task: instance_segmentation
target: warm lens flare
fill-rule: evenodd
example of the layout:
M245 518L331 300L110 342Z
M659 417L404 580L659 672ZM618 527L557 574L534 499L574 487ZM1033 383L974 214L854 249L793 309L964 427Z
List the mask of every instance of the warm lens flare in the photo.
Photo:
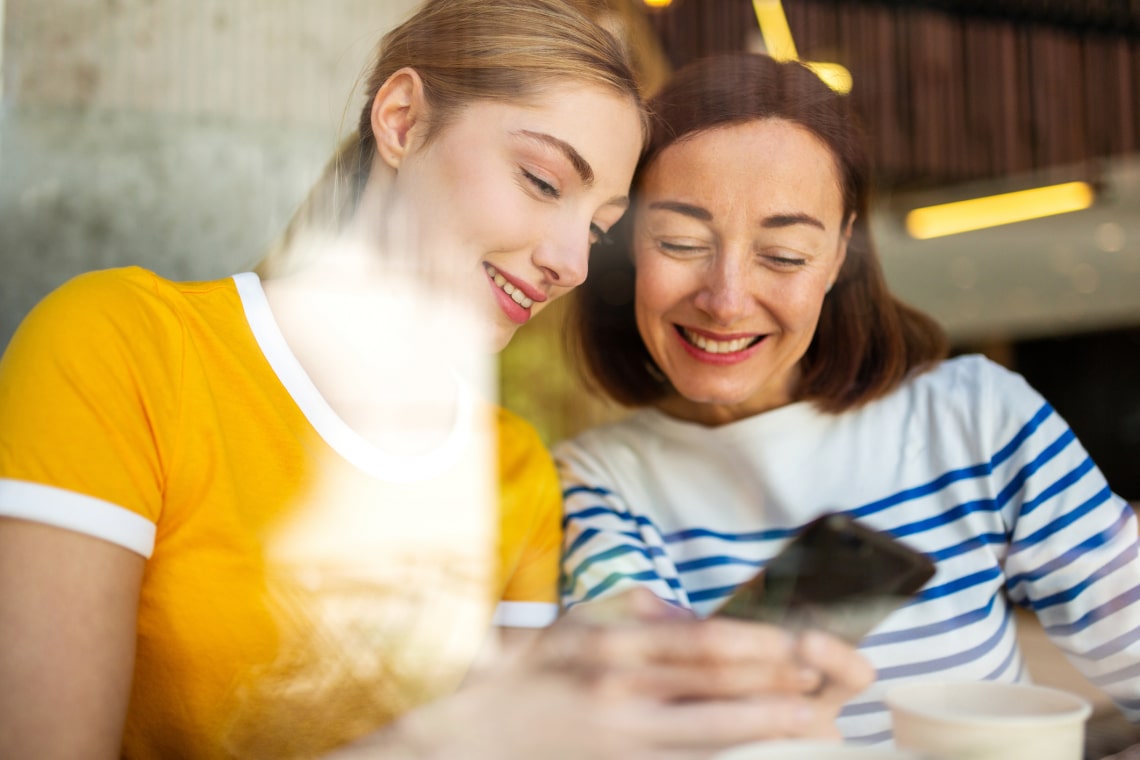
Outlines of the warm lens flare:
M914 209L906 215L905 226L911 237L922 240L971 231L1086 209L1092 205L1095 192L1087 182L1070 182L1061 184Z
M798 56L792 35L780 0L753 0L753 6L767 53L772 57L778 60L797 60Z
M780 60L799 60L793 37L783 8L780 0L752 0L754 10L766 51L771 57ZM844 67L838 63L804 62L823 82L836 92L847 95L852 89L852 74Z
M840 64L819 62L805 62L805 66L812 70L820 79L834 91L844 95L849 94L852 88L853 80L850 71Z

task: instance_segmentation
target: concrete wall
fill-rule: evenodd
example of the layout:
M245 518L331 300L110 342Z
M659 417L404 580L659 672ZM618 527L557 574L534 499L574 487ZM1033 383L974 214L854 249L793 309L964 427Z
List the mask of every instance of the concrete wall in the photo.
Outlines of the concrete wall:
M341 125L353 125L362 102L352 91L382 33L411 11L415 0L36 0L0 1L0 70L3 86L0 108L0 347L6 345L19 320L44 294L75 274L97 268L139 264L176 279L211 278L248 268L286 220L334 148Z

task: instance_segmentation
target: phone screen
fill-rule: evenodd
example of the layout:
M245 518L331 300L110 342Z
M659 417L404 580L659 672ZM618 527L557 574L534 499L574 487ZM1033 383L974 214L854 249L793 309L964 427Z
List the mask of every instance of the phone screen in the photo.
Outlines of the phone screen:
M798 630L808 628L824 629L854 644L918 590L934 573L934 566L930 559L887 534L873 530L840 513L829 513L810 523L754 578L738 588L714 614L778 624Z

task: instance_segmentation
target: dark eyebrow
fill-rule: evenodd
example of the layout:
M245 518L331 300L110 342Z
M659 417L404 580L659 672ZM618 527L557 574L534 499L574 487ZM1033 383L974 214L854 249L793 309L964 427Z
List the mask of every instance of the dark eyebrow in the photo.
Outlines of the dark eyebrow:
M807 214L799 213L791 214L778 214L767 217L762 220L762 226L765 228L780 228L792 226L798 224L805 224L816 227L822 230L826 230L824 224L814 217Z
M592 184L595 177L594 171L590 165L573 146L566 142L549 134L527 130L519 130L516 134L541 142L559 151L565 156L581 179L586 184Z
M667 210L705 222L712 220L712 214L707 210L701 207L686 203L675 201L657 201L649 204L650 210Z
M791 213L787 214L777 214L766 217L761 221L762 228L775 229L804 224L826 230L824 224L816 218L804 213ZM712 214L705 208L691 204L675 201L658 201L650 203L649 208L653 210L668 210L701 221L712 221Z

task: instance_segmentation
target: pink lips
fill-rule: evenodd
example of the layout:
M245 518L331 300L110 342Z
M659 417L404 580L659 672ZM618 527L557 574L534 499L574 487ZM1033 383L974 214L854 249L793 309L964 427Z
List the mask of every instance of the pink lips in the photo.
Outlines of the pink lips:
M675 334L683 349L696 360L709 364L720 366L729 366L741 363L752 357L764 343L764 336L758 336L752 333L725 335L714 334L691 328L685 328L691 333L700 335L710 340L721 342L726 342L743 338L752 339L760 337L760 340L738 351L727 353L713 353L706 351L691 343L685 338L679 325L675 325Z
M519 304L495 283L491 273L485 269L489 284L492 289L500 307L509 320L518 325L525 324L532 316L531 310ZM520 281L499 269L495 266L495 271L514 287L535 303L540 303L547 300L547 296L530 284Z

